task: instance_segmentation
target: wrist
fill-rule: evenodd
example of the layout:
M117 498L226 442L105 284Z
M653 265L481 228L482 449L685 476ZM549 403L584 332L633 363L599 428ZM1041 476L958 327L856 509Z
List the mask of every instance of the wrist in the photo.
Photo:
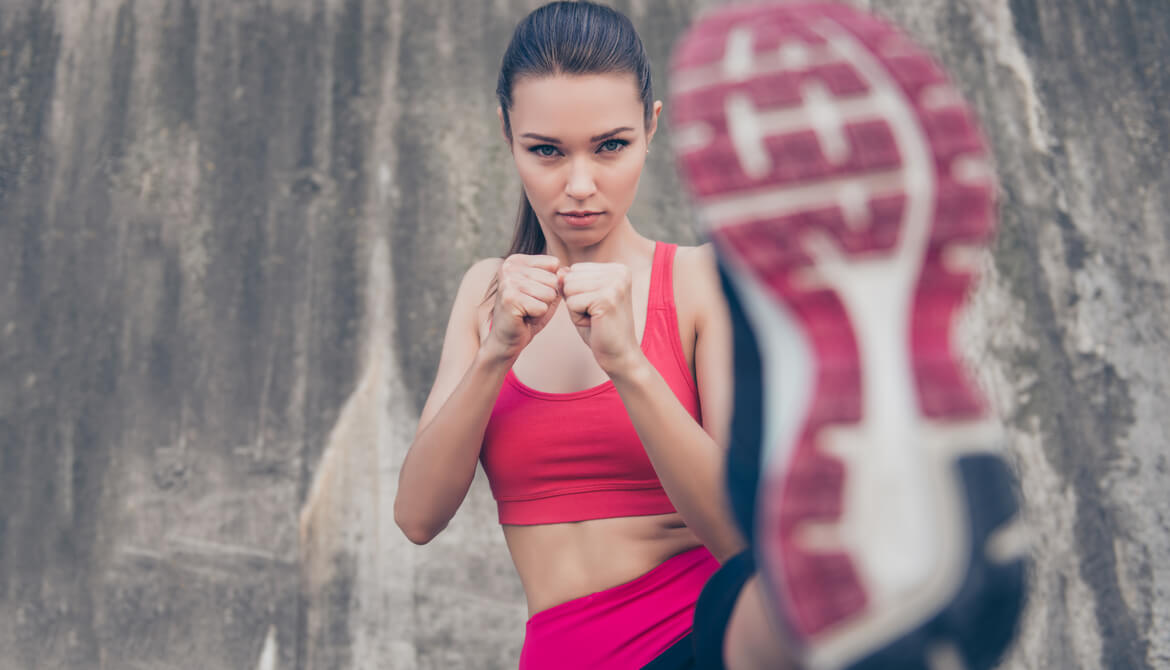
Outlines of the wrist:
M475 365L487 371L501 371L505 372L510 369L518 357L518 353L512 353L502 346L494 346L494 341L489 337L478 350L475 360Z
M607 374L616 385L630 385L643 383L656 372L649 360L640 349L627 356L615 361L604 369Z

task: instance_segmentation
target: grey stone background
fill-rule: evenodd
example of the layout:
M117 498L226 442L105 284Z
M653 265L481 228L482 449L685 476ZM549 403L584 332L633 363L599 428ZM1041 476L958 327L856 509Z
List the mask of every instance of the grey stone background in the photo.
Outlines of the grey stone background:
M519 189L495 123L495 71L511 29L533 0L0 0L0 670L60 668L151 669L507 668L515 665L525 618L519 583L505 553L487 486L480 480L449 530L428 547L413 547L394 528L391 511L397 472L437 362L442 329L459 275L475 259L505 250ZM1166 444L1170 426L1170 169L1170 3L1151 0L857 0L894 18L937 53L985 118L1002 178L1002 228L963 333L978 374L1003 412L1033 531L1036 588L1007 668L1170 668L1170 513ZM694 241L665 140L653 154L632 219L650 237ZM629 0L617 3L638 25L654 61L660 95L671 45L704 0Z

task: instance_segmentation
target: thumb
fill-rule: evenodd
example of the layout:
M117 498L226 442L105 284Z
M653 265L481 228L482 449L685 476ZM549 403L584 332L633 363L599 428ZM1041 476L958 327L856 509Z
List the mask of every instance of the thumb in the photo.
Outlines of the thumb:
M556 287L559 297L564 297L564 292L565 278L569 272L569 268L562 266L556 271L557 281L557 287Z
M587 312L574 312L570 310L570 317L575 326L580 327L587 327L591 326L591 315Z

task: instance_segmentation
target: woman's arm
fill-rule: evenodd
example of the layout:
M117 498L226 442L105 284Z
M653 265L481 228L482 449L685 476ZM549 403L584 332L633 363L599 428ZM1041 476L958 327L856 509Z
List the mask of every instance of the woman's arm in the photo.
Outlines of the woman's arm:
M725 300L721 290L711 247L706 245L698 249L682 250L676 260L677 295L687 296L688 303L695 306L695 340L694 361L703 425L696 423L652 364L643 355L636 358L637 362L611 376L651 461L669 497L688 525L720 561L742 551L746 545L731 516L725 493L725 443L730 420L732 387L731 327Z
M435 382L422 411L418 430L401 468L394 508L395 521L413 543L426 544L445 528L464 499L473 480L487 423L504 379L517 356L554 313L559 302L556 277L557 261L554 257L513 255L502 262L494 258L478 262L465 274L452 309ZM481 343L479 334L480 306L492 277L498 278L493 315L493 332Z
M644 355L632 334L632 315L628 323L602 323L607 320L622 322L625 318L616 303L628 302L628 276L610 269L600 269L595 278L576 280L565 278L566 302L584 338L614 383L665 491L687 524L718 559L723 560L742 550L745 544L732 519L725 492L725 452L721 445L728 429L731 406L731 329L725 301L720 288L713 255L708 247L678 254L676 277L682 280L675 295L687 295L688 304L695 305L695 365L704 423L701 427L681 404L667 383ZM626 291L614 287L614 282L625 282Z
M394 508L395 521L409 539L416 544L426 544L444 529L464 499L474 477L484 431L493 405L510 363L480 355L477 315L484 292L500 261L489 259L474 264L464 276L451 311L435 381L421 414L418 430L401 467Z

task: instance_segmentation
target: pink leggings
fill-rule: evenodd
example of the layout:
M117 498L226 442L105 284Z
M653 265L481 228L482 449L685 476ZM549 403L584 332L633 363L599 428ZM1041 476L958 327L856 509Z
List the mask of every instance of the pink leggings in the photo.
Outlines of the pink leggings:
M629 582L558 605L535 614L527 623L525 639L518 670L635 670L641 668L691 631L695 603L706 581L720 566L705 547L697 547L667 560L649 572Z

